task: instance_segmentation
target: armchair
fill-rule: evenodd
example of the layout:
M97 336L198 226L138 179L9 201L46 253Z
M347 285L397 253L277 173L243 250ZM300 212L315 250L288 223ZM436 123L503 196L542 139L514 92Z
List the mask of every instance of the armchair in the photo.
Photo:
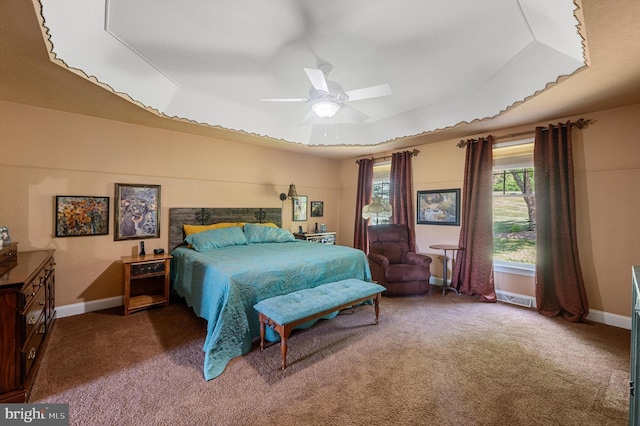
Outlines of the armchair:
M395 224L371 225L367 229L369 241L369 251L368 258L373 280L386 288L384 295L389 297L422 294L429 293L430 267L432 259L428 256L409 251L409 228L405 225Z

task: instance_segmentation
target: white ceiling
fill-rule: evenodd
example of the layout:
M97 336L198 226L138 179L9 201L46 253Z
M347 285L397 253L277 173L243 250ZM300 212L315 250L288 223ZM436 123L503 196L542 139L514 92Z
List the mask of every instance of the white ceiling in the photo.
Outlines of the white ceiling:
M265 0L41 0L44 22L53 43L53 53L69 67L167 116L306 145L369 145L448 128L460 123L493 117L542 90L561 76L571 75L586 65L573 0L327 0L323 1ZM320 62L329 62L335 67L329 78L349 90L385 83L391 84L393 95L348 103L370 117L365 123L357 124L340 115L308 125L299 125L309 108L309 104L260 102L260 98L307 98L311 85L303 68L316 68Z

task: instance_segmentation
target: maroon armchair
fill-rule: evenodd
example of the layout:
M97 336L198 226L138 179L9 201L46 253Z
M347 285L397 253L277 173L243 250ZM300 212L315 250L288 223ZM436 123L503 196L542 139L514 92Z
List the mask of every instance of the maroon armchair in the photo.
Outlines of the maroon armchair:
M389 297L422 294L429 293L430 267L432 259L428 256L409 251L409 230L406 225L394 224L370 225L367 230L369 241L369 251L368 258L373 280L386 288L384 295Z

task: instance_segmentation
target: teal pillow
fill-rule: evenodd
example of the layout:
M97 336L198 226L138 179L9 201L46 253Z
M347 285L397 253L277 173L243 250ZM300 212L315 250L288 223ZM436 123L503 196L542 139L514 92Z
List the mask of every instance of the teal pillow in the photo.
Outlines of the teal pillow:
M190 235L184 240L189 244L197 251L204 252L219 248L237 245L247 245L247 240L241 227L237 226L225 228L216 229L200 232Z
M255 243L284 242L295 241L295 238L291 232L285 229L248 223L244 225L244 232L246 236L246 239L249 244Z

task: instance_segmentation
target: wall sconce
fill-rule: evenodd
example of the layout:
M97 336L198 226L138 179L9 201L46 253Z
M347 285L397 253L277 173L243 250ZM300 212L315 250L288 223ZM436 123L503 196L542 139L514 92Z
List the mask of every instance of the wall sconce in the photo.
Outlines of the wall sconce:
M280 195L280 201L284 201L288 198L293 199L298 197L296 188L294 184L292 183L289 187L288 194L282 193Z

